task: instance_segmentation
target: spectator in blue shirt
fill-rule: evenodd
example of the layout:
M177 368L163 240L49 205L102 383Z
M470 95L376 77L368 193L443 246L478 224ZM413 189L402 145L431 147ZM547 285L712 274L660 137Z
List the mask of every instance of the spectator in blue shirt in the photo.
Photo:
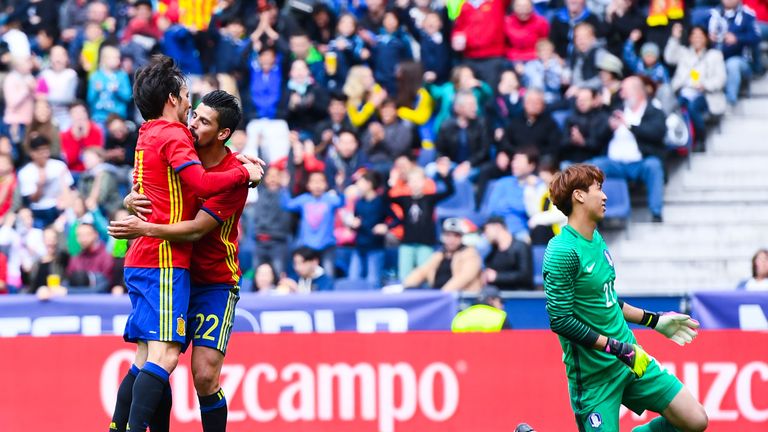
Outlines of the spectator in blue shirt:
M538 151L534 148L522 148L515 151L510 163L512 175L498 180L490 192L487 206L482 211L485 216L502 216L510 232L518 238L528 239L528 214L525 204L525 194L530 190L537 193L546 188L546 184L535 174L539 159Z
M391 94L397 94L397 89L396 69L398 63L412 59L412 53L410 47L410 42L406 33L401 30L399 18L394 11L389 11L384 15L383 25L379 33L376 37L372 58L374 76L376 81Z
M277 114L277 110L280 99L283 79L281 73L277 60L277 56L274 48L266 47L261 50L250 62L250 92L253 106L255 112L253 117L259 119L275 119Z
M647 76L655 82L659 84L668 84L670 80L669 74L666 68L659 60L660 54L660 50L658 45L652 42L647 42L642 45L640 49L640 56L638 56L635 50L635 46L642 36L641 30L633 30L625 44L623 53L624 61L632 73Z
M318 251L322 254L322 264L327 274L333 275L336 240L334 236L334 222L336 210L344 205L344 197L333 190L329 191L325 174L321 172L311 172L307 182L307 192L292 198L287 188L283 189L281 193L281 206L284 210L300 214L300 219L296 243L300 246L307 246Z
M750 66L747 55L749 49L759 43L760 35L756 23L756 17L752 11L741 4L741 0L722 0L721 6L711 10L706 23L711 39L716 47L722 50L726 65L727 76L725 92L728 103L734 105L737 101L742 80L748 78L750 74Z
M103 45L100 51L100 68L91 75L88 84L88 93L87 97L89 108L92 114L92 119L103 126L109 114L116 114L125 119L128 115L128 105L132 98L132 90L129 77L126 72L120 69L121 61L121 55L118 48L110 45Z
M349 279L365 279L374 287L379 287L381 283L381 277L384 265L384 236L389 229L384 220L389 216L393 216L391 209L379 190L381 181L378 173L374 171L367 171L357 179L355 183L361 198L355 203L354 218L351 225L356 231L355 249L350 264Z
M278 287L285 284L290 292L305 294L318 291L333 291L333 280L325 269L319 265L320 261L320 254L318 251L308 247L300 247L293 252L293 264L297 279L296 281L290 280L281 280Z

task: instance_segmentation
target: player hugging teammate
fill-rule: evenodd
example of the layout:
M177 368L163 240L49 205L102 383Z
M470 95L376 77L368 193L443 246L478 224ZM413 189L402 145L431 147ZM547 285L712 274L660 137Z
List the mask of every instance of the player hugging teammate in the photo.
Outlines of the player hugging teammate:
M234 318L240 274L237 258L237 226L245 202L248 182L259 182L264 172L260 161L253 163L228 151L224 144L239 123L242 115L239 103L233 96L221 91L209 92L195 111L188 128L189 95L184 76L169 57L157 56L145 67L137 71L134 86L134 100L146 122L140 127L134 170L134 191L125 201L137 216L111 223L110 234L118 238L137 238L125 256L125 280L133 308L125 329L124 340L138 344L134 363L120 385L110 431L168 431L171 402L171 393L168 380L188 344L193 342L192 367L205 431L225 431L227 413L226 400L219 387L219 375Z

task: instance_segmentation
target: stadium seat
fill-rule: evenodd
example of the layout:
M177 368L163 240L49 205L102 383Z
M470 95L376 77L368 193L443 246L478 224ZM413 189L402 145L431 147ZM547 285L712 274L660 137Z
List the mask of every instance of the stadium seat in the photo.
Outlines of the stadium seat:
M453 217L468 217L473 213L475 205L474 194L474 189L472 183L466 179L454 182L456 190L453 196L441 202L437 207L436 211L438 220Z
M533 266L534 278L534 286L537 287L543 286L543 264L544 254L546 250L546 245L536 245L532 247Z
M358 280L348 279L336 279L334 283L334 291L370 291L375 290L375 287L365 280Z
M606 209L605 216L607 219L628 220L631 213L631 206L628 183L623 179L611 178L606 178L602 186L603 191L608 198L606 205Z

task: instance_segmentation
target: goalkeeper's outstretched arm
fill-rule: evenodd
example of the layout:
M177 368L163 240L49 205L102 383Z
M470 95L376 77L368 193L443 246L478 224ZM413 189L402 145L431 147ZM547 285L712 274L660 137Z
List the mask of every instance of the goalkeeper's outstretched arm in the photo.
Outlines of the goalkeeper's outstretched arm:
M675 312L656 313L647 311L633 306L620 300L618 302L622 310L623 315L626 321L632 323L642 325L654 329L681 346L691 342L698 334L696 330L700 327L699 322L693 319L688 315Z

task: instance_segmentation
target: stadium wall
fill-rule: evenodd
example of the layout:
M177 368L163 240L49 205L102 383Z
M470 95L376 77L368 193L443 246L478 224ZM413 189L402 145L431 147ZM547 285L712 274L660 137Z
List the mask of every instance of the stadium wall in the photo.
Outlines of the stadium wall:
M294 334L273 335L234 333L221 380L230 404L230 432L268 431L283 432L432 432L509 432L523 420L545 432L575 431L557 338L546 330L522 330L492 334L453 334L446 332ZM0 379L5 388L0 394L0 431L56 430L61 431L106 430L118 383L132 361L133 351L118 336L65 336L0 338ZM704 330L692 346L679 347L652 331L637 331L639 341L659 362L683 381L703 403L711 419L710 431L768 431L768 333L731 330ZM174 431L201 431L187 354L172 378L174 397L172 427ZM651 419L622 412L622 431Z

